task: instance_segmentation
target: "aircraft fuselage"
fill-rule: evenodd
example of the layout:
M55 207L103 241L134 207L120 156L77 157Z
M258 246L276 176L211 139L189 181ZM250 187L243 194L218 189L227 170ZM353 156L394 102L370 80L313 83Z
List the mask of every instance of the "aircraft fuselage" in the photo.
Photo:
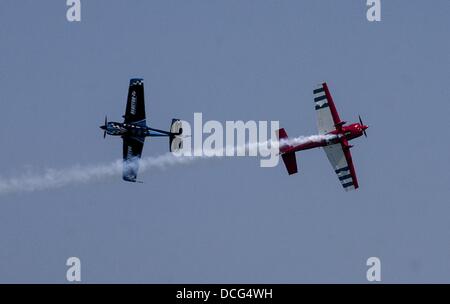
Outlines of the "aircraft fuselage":
M363 135L368 126L359 123L355 123L347 126L342 126L331 132L327 133L327 135L331 135L329 138L318 141L310 141L300 144L292 146L288 148L283 151L285 153L293 152L331 145L339 143L345 140L347 142L351 140L359 137Z
M150 136L154 137L159 136L170 136L170 132L168 132L161 130L151 128L145 125L125 123L113 122L109 122L104 126L100 126L101 129L105 130L108 135L115 136L123 136L146 137Z

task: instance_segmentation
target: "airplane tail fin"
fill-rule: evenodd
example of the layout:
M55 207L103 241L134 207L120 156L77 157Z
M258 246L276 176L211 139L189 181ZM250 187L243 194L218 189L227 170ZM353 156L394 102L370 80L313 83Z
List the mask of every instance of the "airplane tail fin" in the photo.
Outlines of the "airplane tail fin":
M291 175L297 173L298 171L295 152L288 152L286 153L292 146L287 142L288 138L288 136L284 128L280 128L276 133L279 141L280 153L281 155L286 168L290 176Z
M288 136L284 128L283 128L276 130L276 134L279 142L279 149L281 154L285 152L291 148L291 144L290 146L288 142Z
M169 146L170 152L176 152L182 149L183 147L183 140L181 135L182 135L183 130L181 121L178 119L172 119L170 130L169 142Z

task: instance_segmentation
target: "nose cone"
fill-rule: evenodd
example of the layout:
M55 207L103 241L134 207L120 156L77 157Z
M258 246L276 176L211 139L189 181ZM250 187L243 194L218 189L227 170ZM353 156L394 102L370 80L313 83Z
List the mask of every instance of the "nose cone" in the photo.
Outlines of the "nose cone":
M363 125L362 128L364 130L368 129L368 126L367 125Z
M103 125L99 127L103 130L106 130L106 126L104 125Z

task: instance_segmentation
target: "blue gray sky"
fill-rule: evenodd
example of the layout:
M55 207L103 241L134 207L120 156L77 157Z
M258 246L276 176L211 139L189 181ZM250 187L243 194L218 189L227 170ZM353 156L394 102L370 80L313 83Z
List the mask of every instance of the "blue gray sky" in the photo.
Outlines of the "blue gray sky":
M257 158L231 158L147 171L139 176L145 184L124 183L119 175L91 183L29 193L14 193L0 196L0 282L66 282L66 259L74 255L82 260L82 282L215 283L331 283L366 282L366 260L373 255L382 259L382 282L450 282L450 223L449 122L450 6L448 1L382 1L382 22L367 22L365 1L306 1L230 0L154 1L82 0L82 22L67 23L65 1L26 1L0 0L0 100L1 126L0 177L5 178L48 169L109 163L121 157L122 144L119 138L103 139L100 128L106 113L111 120L119 120L124 111L129 77L144 77L148 123L156 128L168 128L172 116L192 121L194 112L202 112L205 120L279 120L290 136L307 135L317 132L311 89L318 83L327 80L342 119L354 122L359 114L369 126L367 139L356 139L352 151L361 189L344 193L323 151L317 149L296 154L300 173L289 177L282 166L261 169ZM165 154L168 145L165 139L149 139L144 149L145 156Z

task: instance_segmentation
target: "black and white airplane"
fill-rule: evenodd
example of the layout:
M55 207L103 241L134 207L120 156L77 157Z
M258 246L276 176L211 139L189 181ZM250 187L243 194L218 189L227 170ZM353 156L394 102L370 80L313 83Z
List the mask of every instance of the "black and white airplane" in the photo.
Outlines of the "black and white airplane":
M130 182L136 182L137 174L139 167L139 160L141 156L146 137L169 137L169 151L176 151L182 148L182 125L180 119L172 119L170 131L165 131L148 127L146 124L146 117L144 95L144 84L143 79L131 79L128 93L126 109L123 123L115 122L108 122L106 116L104 125L99 127L104 130L104 137L108 134L114 136L121 136L123 140L123 180Z

